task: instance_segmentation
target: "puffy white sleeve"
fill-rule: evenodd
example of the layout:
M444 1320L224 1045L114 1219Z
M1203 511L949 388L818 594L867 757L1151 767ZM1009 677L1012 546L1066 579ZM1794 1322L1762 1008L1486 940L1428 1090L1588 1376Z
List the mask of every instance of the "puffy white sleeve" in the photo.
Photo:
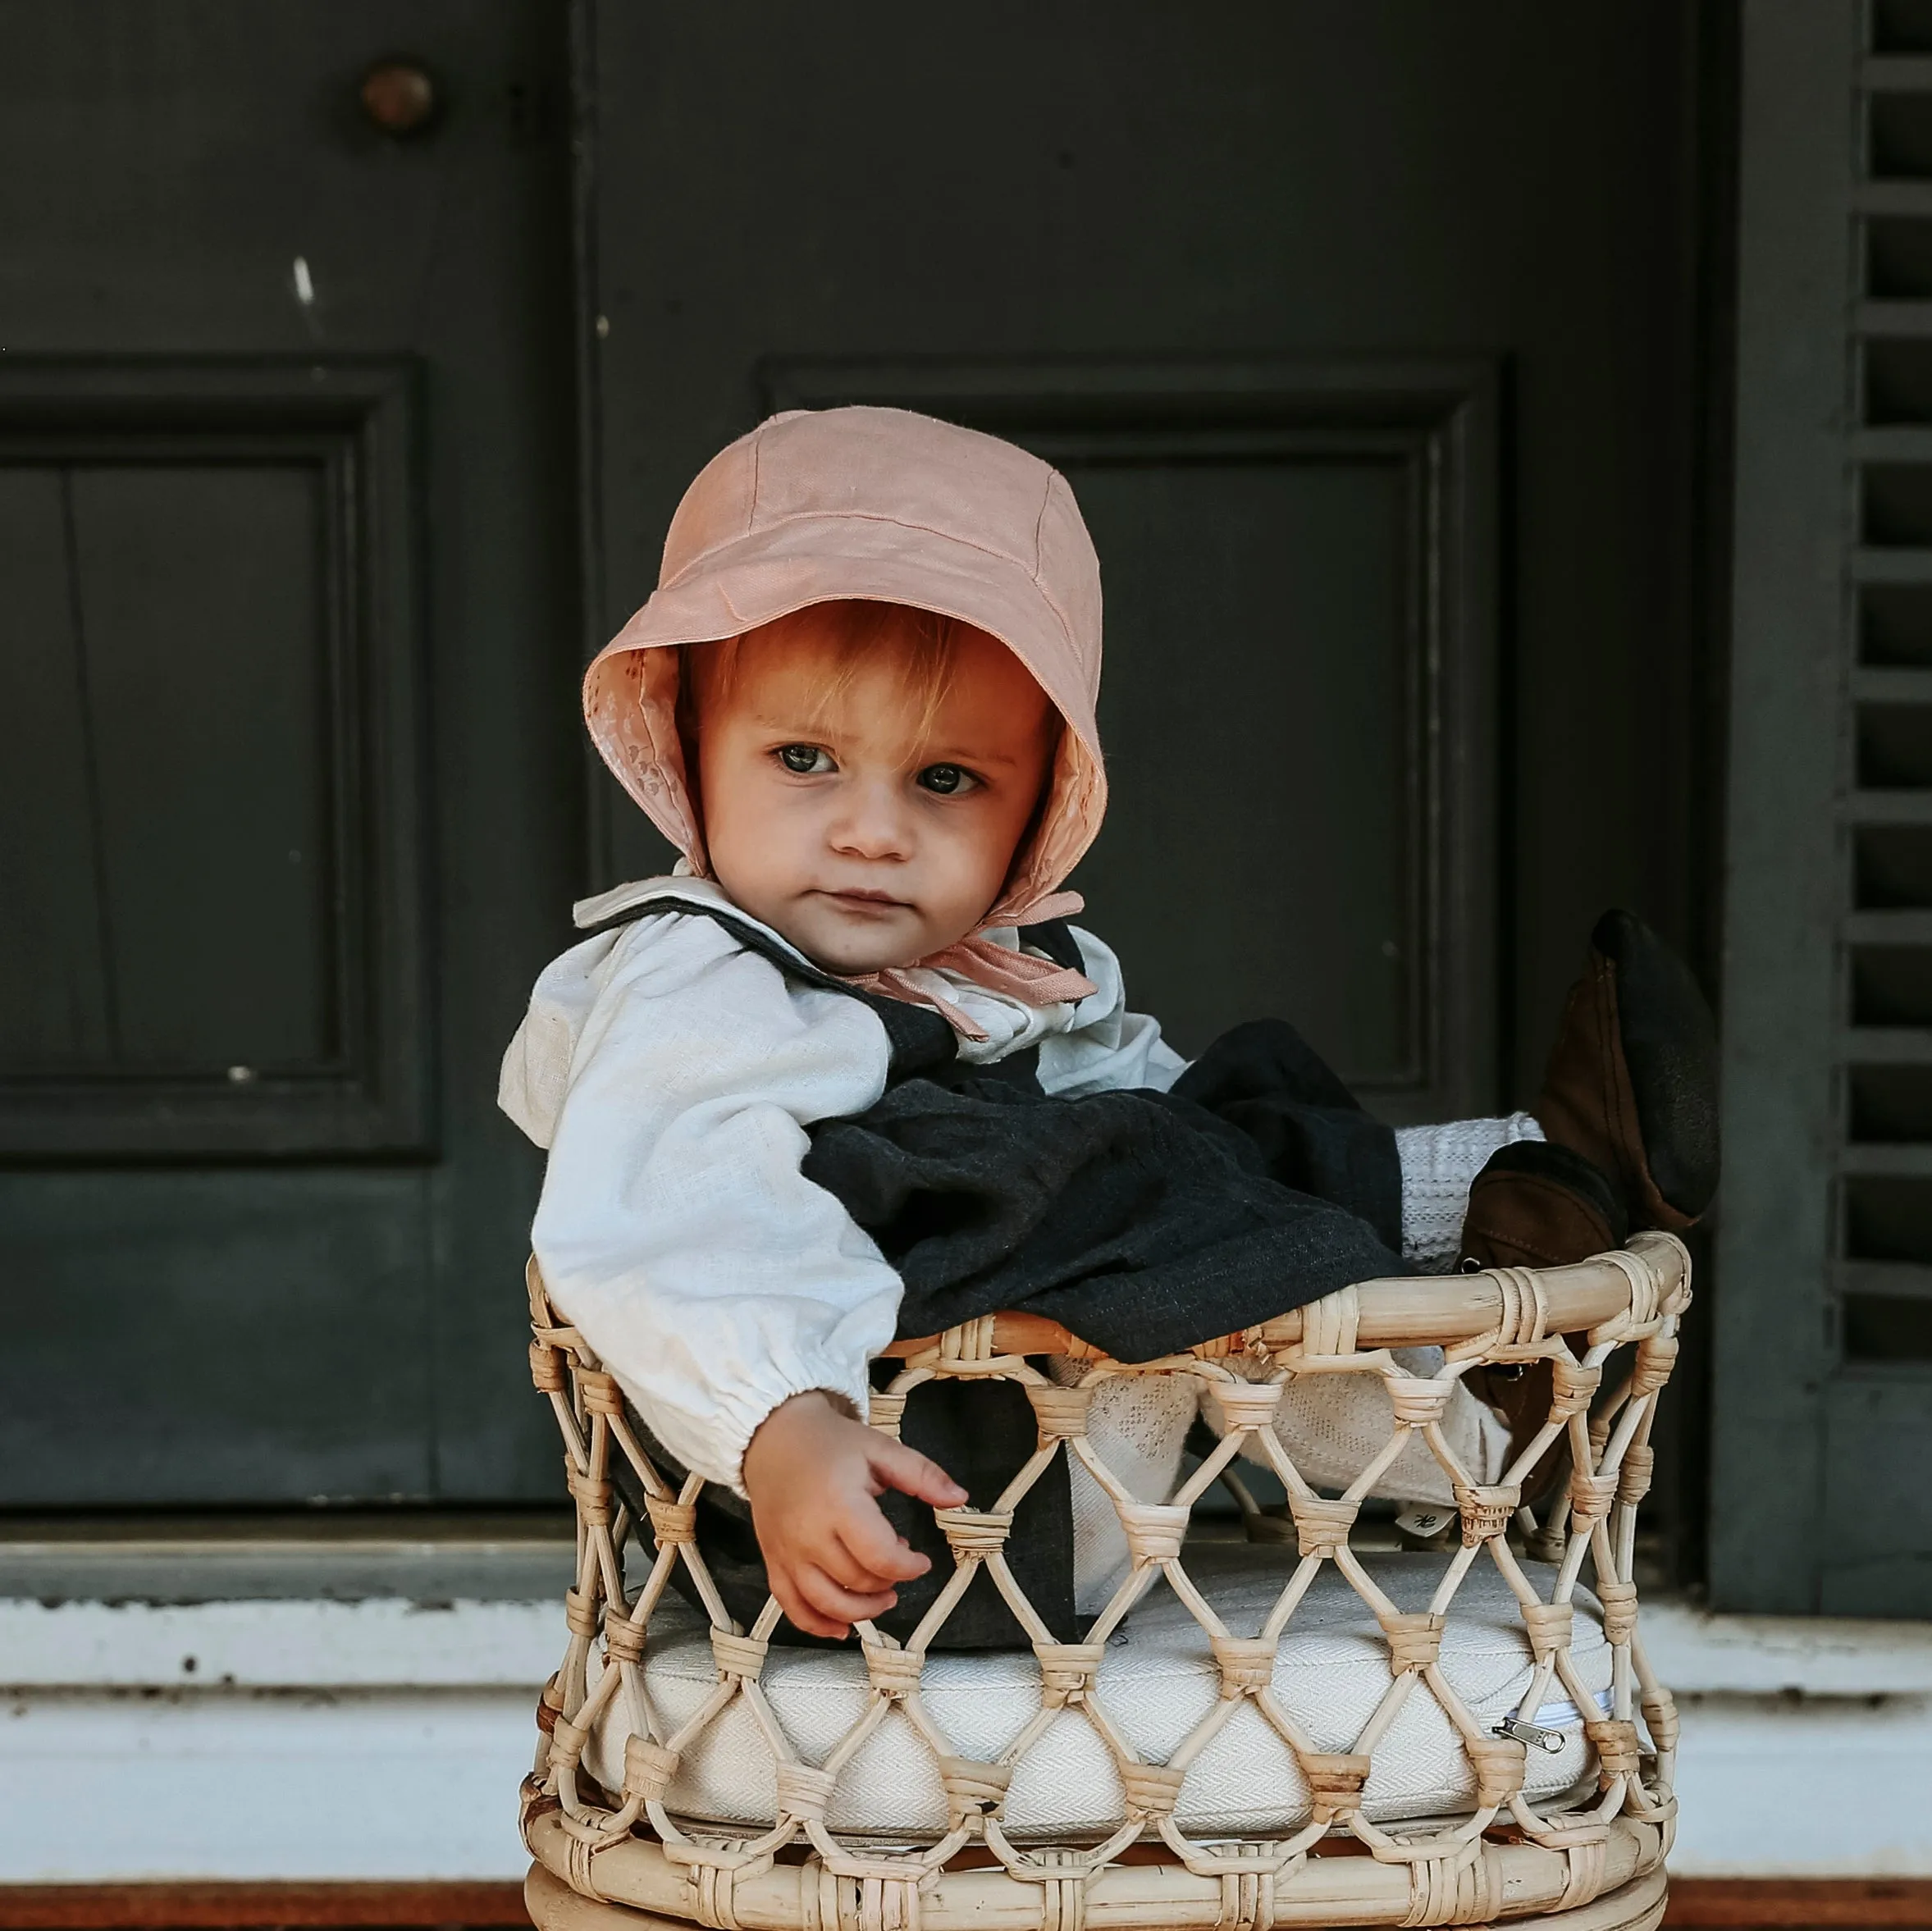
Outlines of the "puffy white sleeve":
M902 1285L833 1196L800 1172L811 1122L863 1112L884 1092L889 1049L879 1020L858 1000L793 984L706 918L659 915L569 953L546 974L505 1065L505 1109L560 1086L555 1109L532 1124L546 1130L550 1153L532 1242L549 1290L672 1454L706 1479L738 1486L744 1448L766 1414L794 1393L824 1388L866 1412L869 1359L892 1339ZM560 1025L572 1036L566 1077L541 1075L541 1062L555 1058Z
M1071 1098L1103 1091L1135 1088L1171 1089L1189 1063L1163 1039L1157 1020L1126 1009L1123 975L1117 956L1105 943L1085 929L1075 928L1074 935L1081 952L1085 972L1098 989L1076 1008L1072 1029L1041 1040L1038 1076L1048 1094Z

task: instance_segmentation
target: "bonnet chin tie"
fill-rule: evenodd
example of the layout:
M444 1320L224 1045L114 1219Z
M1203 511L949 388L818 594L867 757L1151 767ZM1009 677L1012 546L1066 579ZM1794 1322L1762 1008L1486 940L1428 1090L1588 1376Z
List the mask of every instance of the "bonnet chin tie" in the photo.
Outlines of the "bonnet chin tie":
M988 990L1008 995L1033 1007L1077 1001L1093 995L1098 988L1080 972L977 935L957 943L905 968L892 967L848 979L848 983L862 989L934 1009L966 1039L984 1040L989 1035L960 1008L939 993L918 984L910 975L920 971L949 971ZM1029 916L1039 921L1082 910L1083 902L1076 892L1057 893L1029 908Z

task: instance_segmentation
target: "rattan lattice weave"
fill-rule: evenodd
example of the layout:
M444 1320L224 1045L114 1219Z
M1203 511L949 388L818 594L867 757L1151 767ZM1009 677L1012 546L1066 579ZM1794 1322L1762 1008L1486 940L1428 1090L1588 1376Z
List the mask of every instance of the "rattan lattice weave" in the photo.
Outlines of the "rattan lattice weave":
M957 1570L904 1646L861 1624L865 1711L828 1755L805 1761L760 1687L779 1613L770 1602L748 1632L728 1620L692 1536L697 1477L674 1494L638 1444L615 1381L550 1305L532 1266L532 1377L555 1411L579 1523L577 1583L568 1596L569 1650L539 1703L539 1756L523 1795L533 1912L550 1931L611 1931L652 1918L740 1931L1066 1931L1167 1925L1265 1931L1272 1924L1561 1923L1571 1931L1638 1931L1661 1918L1677 1716L1643 1655L1633 1572L1637 1509L1651 1479L1651 1427L1689 1296L1688 1257L1669 1235L1651 1234L1578 1267L1362 1283L1250 1330L1156 1363L1119 1363L1035 1317L993 1316L893 1350L904 1367L873 1403L873 1425L896 1430L908 1392L931 1377L1002 1377L1023 1386L1038 1422L1038 1449L991 1509L938 1512ZM1529 1712L1555 1694L1583 1713L1594 1774L1543 1809L1524 1795L1525 1743L1475 1718L1439 1664L1464 1580L1478 1561L1494 1564L1521 1611ZM1133 1566L1085 1642L1057 1643L1007 1567L1002 1548L1015 1504L1057 1454L1076 1456L1116 1506ZM1030 1636L1039 1669L1039 1712L993 1761L961 1757L920 1697L927 1646L983 1565ZM1219 1674L1219 1699L1164 1762L1143 1760L1096 1683L1108 1641L1151 1586L1168 1587L1202 1628ZM1319 1749L1273 1688L1277 1658L1318 1573L1331 1565L1363 1600L1386 1644L1387 1687L1350 1749ZM1085 1429L1091 1389L1117 1374L1189 1376L1210 1392L1226 1434L1166 1503L1138 1501L1097 1453ZM1250 1703L1287 1746L1308 1787L1305 1824L1264 1841L1189 1834L1175 1816L1191 1766L1238 1707ZM1418 1432L1454 1485L1461 1535L1423 1612L1400 1610L1350 1543L1380 1474ZM1271 1465L1288 1496L1286 1515L1263 1513L1235 1480L1249 1536L1279 1552L1279 1591L1258 1628L1231 1629L1188 1570L1190 1513L1245 1443ZM1094 1728L1121 1777L1126 1821L1098 1841L1014 1842L1002 1813L1016 1764L1070 1712ZM618 1706L648 1711L641 1673L674 1564L683 1563L708 1608L716 1682L697 1710L663 1735L635 1726L623 1742L622 1789L596 1786L582 1763L587 1739ZM1292 1376L1379 1376L1393 1416L1389 1440L1338 1497L1311 1486L1268 1424ZM847 1765L895 1710L930 1749L945 1793L948 1827L917 1842L832 1829L826 1820ZM739 1699L754 1716L777 1763L775 1823L753 1835L678 1814L669 1802L685 1753ZM1465 1755L1474 1803L1460 1815L1378 1824L1365 1813L1362 1790L1405 1702L1432 1697ZM1457 1460L1439 1425L1456 1380L1474 1369L1547 1361L1553 1366L1548 1417L1496 1483L1480 1484ZM1578 1676L1571 1639L1578 1615L1599 1622L1611 1650L1608 1712ZM1571 1474L1541 1517L1522 1504L1520 1484L1562 1437ZM647 1522L633 1522L612 1492L612 1457L631 1463L647 1497ZM1445 1351L1435 1375L1404 1373L1391 1350L1432 1345ZM1053 1354L1083 1364L1077 1385L1062 1386L1027 1359ZM1540 1592L1525 1568L1529 1556L1553 1565Z

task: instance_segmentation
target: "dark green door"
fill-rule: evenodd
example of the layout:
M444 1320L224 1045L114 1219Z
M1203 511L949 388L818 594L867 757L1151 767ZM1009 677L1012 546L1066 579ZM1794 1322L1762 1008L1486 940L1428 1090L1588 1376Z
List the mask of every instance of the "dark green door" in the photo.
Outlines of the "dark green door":
M564 26L541 0L290 0L264 11L198 0L0 7L0 709L8 748L0 773L0 1503L34 1507L499 1497L547 1492L550 1463L523 1377L517 1268L537 1165L492 1107L495 1058L561 927L581 848L571 694L576 646ZM433 91L425 125L382 132L358 98L370 66L397 55L420 62Z
M677 495L710 453L777 405L897 401L1010 433L1065 466L1095 527L1107 582L1114 819L1080 879L1142 1002L1191 1048L1235 1017L1285 1011L1395 1118L1492 1108L1523 1091L1592 914L1617 900L1690 937L1700 906L1695 732L1697 11L1669 5L1289 0L932 8L580 0L583 246L571 262L558 5L120 2L2 11L7 148L0 537L10 590L1 701L26 750L0 779L6 874L0 1235L12 1337L0 1369L0 1481L13 1503L547 1494L554 1453L520 1376L517 1276L536 1166L490 1107L496 1057L578 888L663 863L641 819L598 779L586 841L573 689L576 664L646 594ZM413 138L378 134L356 103L367 66L400 53L432 72L445 111ZM568 291L578 277L593 609L573 614Z

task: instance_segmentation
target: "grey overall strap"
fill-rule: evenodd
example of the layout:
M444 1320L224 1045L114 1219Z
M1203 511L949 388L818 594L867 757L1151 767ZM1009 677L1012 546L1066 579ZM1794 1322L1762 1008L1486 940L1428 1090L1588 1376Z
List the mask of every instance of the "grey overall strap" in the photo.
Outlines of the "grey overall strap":
M650 900L621 911L588 929L590 935L613 930L659 912L708 918L729 933L747 950L771 963L789 979L859 1000L874 1011L886 1030L889 1049L889 1077L893 1080L929 1075L951 1065L956 1056L957 1039L950 1025L937 1011L865 991L805 961L757 926L726 910L671 897Z
M957 1061L957 1039L950 1024L937 1011L862 989L803 959L760 928L727 910L667 897L627 908L586 929L587 938L618 929L660 911L709 918L729 933L741 945L795 980L861 1001L877 1015L888 1037L888 1083L922 1077L949 1085L960 1077L991 1078L1038 1089L1036 1046L985 1066L966 1066ZM1079 947L1066 922L1057 920L1019 929L1021 940L1065 968L1085 970Z

